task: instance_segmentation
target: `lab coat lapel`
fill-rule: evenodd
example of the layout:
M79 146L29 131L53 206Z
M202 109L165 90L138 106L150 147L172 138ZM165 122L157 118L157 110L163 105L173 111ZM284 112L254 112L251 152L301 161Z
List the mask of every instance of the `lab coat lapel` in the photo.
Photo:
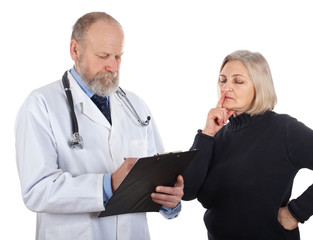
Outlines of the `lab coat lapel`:
M121 101L117 96L118 95L114 94L110 96L110 107L111 113L112 125L116 126L115 127L119 125L119 122L123 120L125 117L125 110Z
M68 74L69 79L73 97L73 101L75 109L80 109L81 113L100 125L108 128L111 129L111 125L105 117L98 108L93 102L86 94L81 88L71 74ZM76 106L79 105L81 106Z

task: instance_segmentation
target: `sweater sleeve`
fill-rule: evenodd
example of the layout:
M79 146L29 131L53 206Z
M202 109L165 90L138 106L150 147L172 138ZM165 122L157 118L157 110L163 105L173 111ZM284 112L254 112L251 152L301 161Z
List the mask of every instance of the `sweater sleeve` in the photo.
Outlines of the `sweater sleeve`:
M207 135L201 133L201 130L198 130L198 134L195 137L195 139L191 149L198 149L199 151L195 157L184 172L183 174L184 182L184 193L183 200L192 200L196 198L199 191L206 177L207 173L212 157L213 148L214 144L214 139Z
M297 169L306 168L313 170L313 130L309 128L302 123L295 120L287 125L287 143L288 153L291 160L294 165ZM307 190L302 193L299 197L291 201L288 206L291 213L298 221L302 223L310 218L313 214L313 184Z

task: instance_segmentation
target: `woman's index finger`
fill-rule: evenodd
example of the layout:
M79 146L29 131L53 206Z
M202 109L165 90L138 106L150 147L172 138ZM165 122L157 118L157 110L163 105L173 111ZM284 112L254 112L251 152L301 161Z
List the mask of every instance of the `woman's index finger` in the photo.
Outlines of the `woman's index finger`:
M225 98L225 94L222 92L221 96L217 104L217 108L222 108L223 106L223 105Z

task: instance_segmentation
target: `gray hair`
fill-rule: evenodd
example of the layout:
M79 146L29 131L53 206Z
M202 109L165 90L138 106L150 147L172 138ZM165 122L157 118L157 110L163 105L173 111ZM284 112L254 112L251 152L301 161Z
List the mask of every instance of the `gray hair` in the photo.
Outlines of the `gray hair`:
M111 24L119 26L123 32L121 24L118 21L108 14L104 12L91 12L84 15L77 20L73 27L72 35L71 36L71 40L75 39L78 42L84 46L85 34L91 25L96 22L100 20L104 21Z

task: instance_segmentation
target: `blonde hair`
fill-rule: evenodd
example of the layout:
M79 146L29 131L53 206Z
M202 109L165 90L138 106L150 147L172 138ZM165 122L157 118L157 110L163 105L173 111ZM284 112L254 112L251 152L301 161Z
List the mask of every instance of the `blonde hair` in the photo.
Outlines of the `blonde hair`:
M255 115L264 114L265 112L273 110L277 102L277 99L275 91L271 73L270 68L266 60L260 53L256 52L251 52L247 50L239 50L230 54L225 57L221 66L220 71L221 72L227 62L235 60L240 62L244 64L248 71L251 79L253 83L255 91L255 96L253 101L249 109L246 113L252 116Z

